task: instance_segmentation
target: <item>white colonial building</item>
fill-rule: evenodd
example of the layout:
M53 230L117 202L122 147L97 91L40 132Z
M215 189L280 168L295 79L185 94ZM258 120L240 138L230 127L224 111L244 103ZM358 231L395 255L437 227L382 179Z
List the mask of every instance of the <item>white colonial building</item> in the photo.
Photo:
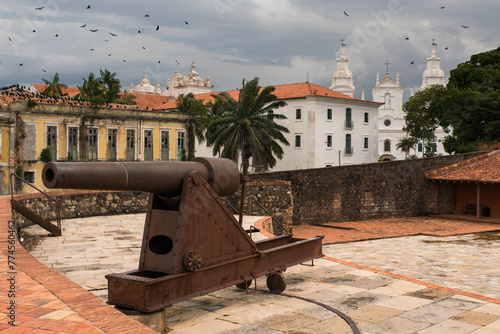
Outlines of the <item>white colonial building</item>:
M280 108L274 112L286 115L288 119L276 121L288 129L290 133L284 134L290 146L282 146L284 152L283 159L278 161L273 171L302 169L376 162L378 158L377 146L378 138L378 108L381 103L357 99L351 97L321 86L307 82L294 84L277 85L274 94L281 100L286 102L287 106ZM205 144L196 142L196 156L212 156L212 149ZM228 91L230 95L237 98L238 91ZM207 95L202 96L198 95L197 98L208 99ZM260 166L253 166L256 170Z

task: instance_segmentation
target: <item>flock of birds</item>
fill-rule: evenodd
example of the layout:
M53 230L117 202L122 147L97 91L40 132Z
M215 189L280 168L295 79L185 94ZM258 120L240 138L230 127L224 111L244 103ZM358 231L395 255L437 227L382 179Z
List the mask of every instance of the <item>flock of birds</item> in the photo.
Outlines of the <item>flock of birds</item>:
M111 32L108 33L113 37L118 37L118 34ZM44 6L40 7L35 8L35 10L40 11L44 10ZM95 33L99 31L99 29L89 29L90 32ZM84 23L86 24L80 25L80 28L86 28L88 23ZM156 27L155 31L159 31L160 29L160 25L156 25ZM8 39L11 43L15 41L9 36L8 35ZM146 18L150 18L150 14L145 14L144 17ZM17 65L22 67L25 63L17 63ZM90 5L89 4L86 8L88 10L92 9ZM110 39L104 39L105 42L110 42ZM188 21L184 21L185 25L189 25ZM59 34L55 34L54 37L57 38L59 37ZM142 50L146 50L146 46L142 46ZM36 29L33 29L32 32L36 34ZM176 59L175 61L176 65L180 65L179 64ZM95 51L95 48L91 48L90 51ZM141 34L141 30L138 30L138 34ZM110 57L113 55L111 53L107 55ZM160 64L162 60L158 60L158 64ZM42 69L43 72L48 72L44 69ZM126 58L121 61L126 62Z
M467 29L470 27L462 24L461 23L461 27L465 29ZM344 9L343 13L345 16L350 17L350 16ZM445 9L445 6L439 6L438 8L441 10ZM405 40L409 40L411 39L407 36L406 35ZM436 44L433 38L433 46L436 46ZM413 59L410 63L412 66L414 63ZM444 47L444 50L448 50L448 47Z
M113 38L118 37L118 34L113 32L109 32L109 35ZM95 33L99 32L99 29L89 29L90 32ZM45 6L35 8L35 10L40 11L44 10ZM87 23L80 25L80 28L83 29L87 27ZM344 9L343 14L347 17L351 17ZM156 32L160 30L160 25L157 24L155 30ZM150 14L145 14L143 18L150 18ZM90 5L86 6L87 11L92 9ZM445 6L439 6L440 11L445 9ZM469 28L469 26L461 25L462 28L467 29ZM12 38L8 36L9 42L14 42ZM90 48L90 53L96 50L95 48ZM22 67L25 63L18 63L16 64ZM143 32L139 29L137 32L139 35ZM111 39L104 39L105 42L110 42ZM113 55L109 52L106 56L110 57ZM404 40L411 40L407 35ZM59 34L55 34L55 38L59 38ZM142 46L142 50L146 50L146 46ZM36 34L36 29L33 29L32 32ZM186 21L184 21L185 25L190 24ZM180 64L175 60L176 66ZM162 60L158 60L158 64L160 64ZM124 59L121 61L125 62L128 60ZM448 47L445 47L444 50L448 50ZM414 61L411 61L410 64L414 64ZM44 69L42 69L43 72L48 72ZM433 42L433 45L438 45Z

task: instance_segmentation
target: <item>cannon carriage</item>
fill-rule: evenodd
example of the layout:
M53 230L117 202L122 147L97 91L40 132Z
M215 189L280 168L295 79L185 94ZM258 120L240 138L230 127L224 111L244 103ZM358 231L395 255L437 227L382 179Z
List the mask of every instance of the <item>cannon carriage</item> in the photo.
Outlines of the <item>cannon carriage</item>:
M105 275L108 282L108 303L124 308L148 312L160 310L177 302L234 285L245 289L253 279L266 275L268 288L274 293L281 293L287 287L282 274L287 268L322 256L322 236L309 239L295 239L291 233L254 242L222 201L221 197L232 195L237 191L241 181L241 176L235 163L229 159L207 158L196 158L188 162L175 161L167 162L53 162L46 164L42 173L43 182L47 188L129 191L150 192L138 270Z

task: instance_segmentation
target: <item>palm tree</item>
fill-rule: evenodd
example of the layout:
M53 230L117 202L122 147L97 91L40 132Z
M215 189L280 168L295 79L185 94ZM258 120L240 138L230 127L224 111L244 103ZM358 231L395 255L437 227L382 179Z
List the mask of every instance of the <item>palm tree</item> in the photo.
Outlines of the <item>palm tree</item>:
M46 87L42 93L43 94L47 96L54 97L58 97L62 95L62 89L60 88L64 88L68 87L65 84L59 83L60 78L58 73L55 73L54 77L50 81L42 78L42 79L47 87Z
M112 73L105 69L104 71L100 69L100 77L99 79L103 87L103 93L104 99L106 103L113 103L117 102L121 87L120 80L116 76L116 72Z
M245 185L250 159L251 157L254 163L264 163L272 168L276 163L276 157L280 159L283 157L283 150L279 144L290 145L282 133L289 133L287 128L276 123L275 120L286 119L285 115L274 113L273 111L286 105L285 101L280 101L273 93L275 88L271 86L263 88L259 86L258 77L248 82L243 81L242 87L239 92L239 97L237 101L226 92L222 92L217 95L227 113L226 115L211 122L208 128L209 140L213 145L214 155L221 151L223 157L237 161L239 155L241 155L243 178L241 195L244 199ZM243 216L243 200L240 207L240 224Z
M411 137L405 137L401 139L400 139L398 143L396 144L396 148L401 149L404 151L405 151L405 159L407 159L409 150L412 149L414 149L417 143L416 139Z
M83 78L83 86L77 86L80 91L80 93L74 98L83 100L88 101L94 106L98 106L104 104L105 101L103 95L103 88L99 78L96 78L94 74L91 72L88 77L88 79Z
M200 141L202 141L204 137L204 132L206 127L206 123L205 119L207 114L207 109L202 100L196 99L193 93L189 93L186 95L181 94L176 100L176 107L175 111L189 114L193 116L187 123L186 131L187 133L187 160L194 158L195 152L195 137Z

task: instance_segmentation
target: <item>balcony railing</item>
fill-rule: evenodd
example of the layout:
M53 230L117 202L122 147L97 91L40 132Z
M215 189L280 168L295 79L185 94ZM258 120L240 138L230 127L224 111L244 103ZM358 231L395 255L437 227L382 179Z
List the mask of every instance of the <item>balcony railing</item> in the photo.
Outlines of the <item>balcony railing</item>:
M344 152L345 155L352 155L353 153L353 147L345 147Z
M346 129L353 129L354 125L354 121L352 120L346 120L344 123L345 130Z

